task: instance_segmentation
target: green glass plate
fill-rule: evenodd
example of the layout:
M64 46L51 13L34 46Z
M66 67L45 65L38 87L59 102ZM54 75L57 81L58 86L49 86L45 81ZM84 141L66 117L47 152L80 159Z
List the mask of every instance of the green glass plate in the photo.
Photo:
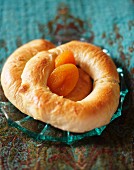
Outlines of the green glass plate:
M107 126L103 126L99 128L95 128L95 129L88 132L79 134L80 133L74 133L60 130L50 125L34 119L33 118L22 113L11 104L10 102L6 101L2 101L2 98L0 98L0 113L2 113L6 118L6 123L4 124L9 124L8 125L19 129L30 136L37 140L48 141L50 141L63 142L67 144L71 144L86 137L98 135L102 135L101 134L106 127ZM122 108L123 108L123 104L125 97L128 92L128 90L126 86L124 76L124 72L122 68L118 66L117 70L120 76L120 90L121 88L120 95L120 100L119 105L117 110L114 114L111 120L111 122L118 117L121 116ZM0 118L0 124L3 124L1 121L5 120ZM107 52L106 49L102 50L108 54L108 50Z
M101 135L102 131L107 127L105 126L103 126L99 128L95 128L95 129L85 133L80 134L76 133L72 133L67 131L63 131L53 127L53 126L50 125L34 119L33 118L22 113L17 109L9 102L2 102L1 100L0 104L0 108L2 112L5 116L7 120L8 125L11 126L15 127L19 129L30 136L37 140L50 141L52 141L63 142L67 144L71 144L86 137L97 135ZM116 118L120 116L121 116L122 106L123 108L123 102L128 90L125 83L124 78L124 73L122 68L120 66L117 70L120 76L120 86L121 90L120 95L120 102L117 110L113 116L111 120L112 121Z

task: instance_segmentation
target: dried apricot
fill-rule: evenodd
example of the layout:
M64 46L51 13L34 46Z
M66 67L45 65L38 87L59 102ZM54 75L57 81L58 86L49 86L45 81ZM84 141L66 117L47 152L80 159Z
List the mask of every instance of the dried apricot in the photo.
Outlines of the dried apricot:
M77 83L73 90L66 96L64 97L74 101L79 101L83 99L91 92L93 87L92 80L87 73L80 68L78 69L79 71L79 78Z
M70 63L76 65L76 64L73 52L69 51L64 51L64 52L57 56L55 60L55 67L57 67L64 64Z
M47 82L48 87L49 87L52 92L57 94L61 96L65 96L67 95L73 90L77 83L79 77L79 73L77 67L75 65L71 64L63 64L65 65L61 65L53 70L53 71L50 75Z

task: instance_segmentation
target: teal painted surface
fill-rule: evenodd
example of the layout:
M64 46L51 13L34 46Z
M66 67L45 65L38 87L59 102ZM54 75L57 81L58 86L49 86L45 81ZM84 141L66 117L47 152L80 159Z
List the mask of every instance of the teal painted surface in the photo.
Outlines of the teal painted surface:
M45 37L51 39L51 37L48 33L48 28L46 26L49 21L53 21L58 14L58 10L62 1L69 7L70 13L73 17L81 19L84 23L84 27L86 30L86 35L89 36L90 42L104 47L108 49L112 55L112 57L118 61L120 65L124 67L126 71L126 82L129 89L129 94L127 97L125 102L126 110L124 109L122 116L108 126L104 132L100 137L92 137L78 143L69 147L65 145L46 142L37 142L15 128L4 126L6 121L0 111L0 119L3 124L0 124L0 169L69 169L89 169L93 170L98 169L119 169L123 170L128 169L133 169L132 145L134 120L133 116L134 106L134 100L132 100L134 96L134 0L57 0L0 0L0 69L8 56L19 46L33 39ZM2 91L0 87L0 95ZM4 96L1 97L5 100Z
M76 1L72 0L68 1L66 0L65 3L69 6L70 12L73 16L77 17L86 22L86 21L91 25L86 27L88 33L89 29L93 32L94 40L93 38L93 43L103 46L109 49L112 54L112 56L119 59L122 52L125 56L125 63L128 67L129 71L134 65L134 52L130 52L128 48L134 48L134 4L133 0L108 0L110 1L104 0L99 0L95 1L91 0L83 0L85 1L79 0ZM39 30L38 24L46 25L48 21L53 20L53 19L57 13L57 9L62 1L60 0L42 0L38 1L34 0L3 0L5 1L0 0L0 40L1 44L0 51L0 57L4 59L16 49L17 45L25 43L33 39L41 38L42 34ZM2 44L3 40L5 42ZM129 60L131 62L128 64Z

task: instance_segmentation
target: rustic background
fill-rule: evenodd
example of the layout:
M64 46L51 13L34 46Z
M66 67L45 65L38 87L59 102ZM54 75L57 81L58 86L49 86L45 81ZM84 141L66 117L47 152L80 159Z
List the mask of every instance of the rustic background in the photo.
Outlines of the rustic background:
M37 142L20 131L12 127L8 127L1 112L0 115L0 169L4 170L13 169L54 169L52 170L65 169L70 170L70 169L101 170L105 169L112 170L117 169L126 170L130 170L134 168L133 149L134 125L134 77L134 0L95 0L97 1L89 0L39 0L40 1L32 0L0 0L0 71L7 57L19 46L33 39L42 38L46 38L57 43L57 39L54 38L59 36L59 35L63 25L63 18L61 18L61 9L67 7L68 10L64 19L68 22L68 28L73 29L77 38L84 37L87 41L106 48L110 51L112 57L118 65L124 68L125 72L125 78L129 91L129 92L124 103L124 108L121 116L109 125L100 137L90 137L85 139L70 146L61 143L41 142ZM1 100L5 100L2 90L0 87Z

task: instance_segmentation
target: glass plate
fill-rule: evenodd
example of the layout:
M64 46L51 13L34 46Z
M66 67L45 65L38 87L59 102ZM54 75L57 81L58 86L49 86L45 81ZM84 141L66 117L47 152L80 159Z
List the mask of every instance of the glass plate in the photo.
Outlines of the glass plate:
M60 130L50 125L34 119L33 118L22 113L17 109L9 102L4 100L0 99L0 113L2 113L6 118L6 124L8 124L10 126L17 128L23 132L27 134L37 140L40 141L40 140L45 141L50 141L63 142L67 144L71 144L86 137L97 135L101 135L102 131L107 127L105 126L103 126L99 128L95 128L95 129L88 132L79 134L80 133L74 133ZM120 96L120 100L119 105L117 110L114 114L111 120L112 121L116 118L120 116L121 116L122 106L123 108L123 102L125 97L128 92L128 90L125 83L124 76L124 72L122 68L118 66L117 70L120 76L120 90L121 88ZM108 53L105 48L104 52Z

